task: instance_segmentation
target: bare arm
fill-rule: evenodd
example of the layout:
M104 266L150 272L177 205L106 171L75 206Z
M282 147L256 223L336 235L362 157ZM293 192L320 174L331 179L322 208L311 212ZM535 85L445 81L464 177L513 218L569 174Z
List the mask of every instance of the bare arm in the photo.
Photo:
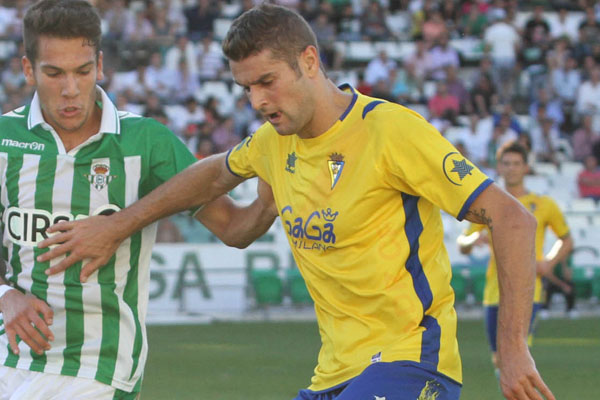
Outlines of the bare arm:
M271 188L267 183L259 178L258 189L258 197L249 205L245 207L238 206L229 196L222 196L207 205L194 216L228 246L244 248L261 236L268 230L277 216L277 212Z
M546 277L549 281L567 291L571 290L569 286L562 280L555 275L554 275L553 271L556 265L566 259L573 249L573 242L572 237L568 234L555 242L550 251L543 260L537 262L536 266L537 274Z
M527 345L527 337L532 308L535 277L535 236L536 222L533 216L514 198L494 184L481 193L473 203L466 215L468 221L487 225L491 235L497 264L500 294L498 325L498 363L500 370L500 383L504 396L508 399L541 399L538 391L548 399L554 400L554 397L543 381L536 368Z
M243 180L228 171L225 161L226 154L222 153L199 161L178 174L130 206L109 216L94 216L79 221L61 222L49 228L47 232L56 234L39 243L40 249L53 245L60 244L37 258L41 262L48 261L69 252L68 256L54 266L46 270L46 274L55 274L84 259L89 260L82 269L80 278L84 282L90 274L109 261L122 241L144 227L159 219L180 211L203 205L232 189Z

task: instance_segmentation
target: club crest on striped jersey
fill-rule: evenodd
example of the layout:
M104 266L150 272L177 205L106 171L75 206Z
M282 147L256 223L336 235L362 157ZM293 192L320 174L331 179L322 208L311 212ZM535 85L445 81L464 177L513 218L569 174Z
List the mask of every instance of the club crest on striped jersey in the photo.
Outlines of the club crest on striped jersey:
M91 168L92 174L83 174L93 187L100 191L110 183L117 176L113 175L110 175L110 169L108 165L103 163L92 164Z
M333 189L340 177L345 163L343 155L338 153L332 153L329 157L328 164L331 181L331 189Z

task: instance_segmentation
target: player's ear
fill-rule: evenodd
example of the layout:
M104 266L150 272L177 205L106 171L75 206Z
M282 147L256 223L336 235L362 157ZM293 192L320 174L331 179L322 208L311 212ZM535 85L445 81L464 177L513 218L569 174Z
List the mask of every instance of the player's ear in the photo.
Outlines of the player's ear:
M300 62L305 73L311 78L315 77L318 73L320 68L320 63L319 52L315 46L310 45L300 54Z
M27 84L31 86L35 86L36 83L33 70L34 68L32 62L25 56L23 56L21 60L23 71Z
M103 52L101 51L99 51L97 62L97 81L100 81L104 79L103 68Z

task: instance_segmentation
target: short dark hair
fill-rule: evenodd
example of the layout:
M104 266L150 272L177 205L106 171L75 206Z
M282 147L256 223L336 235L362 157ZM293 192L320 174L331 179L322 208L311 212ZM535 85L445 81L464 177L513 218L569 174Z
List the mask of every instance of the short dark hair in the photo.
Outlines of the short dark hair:
M272 51L274 57L288 63L295 71L299 72L297 57L309 46L313 46L319 51L316 36L304 18L294 11L278 5L264 3L245 12L233 22L222 44L223 52L228 59L234 61L239 61L267 49Z
M513 141L506 143L498 149L497 160L501 160L504 155L508 153L515 153L521 155L523 160L527 165L528 156L528 152L526 148L521 144L516 141Z
M23 38L25 46L25 54L33 65L38 55L38 43L40 35L57 38L84 38L95 50L97 59L99 54L101 38L101 21L96 9L86 0L42 0L28 9L24 18Z

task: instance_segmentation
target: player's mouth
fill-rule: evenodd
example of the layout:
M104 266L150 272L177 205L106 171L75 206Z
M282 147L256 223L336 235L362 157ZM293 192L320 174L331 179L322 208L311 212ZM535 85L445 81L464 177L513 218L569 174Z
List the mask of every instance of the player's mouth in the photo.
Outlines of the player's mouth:
M81 112L81 108L80 107L72 106L67 106L69 107L64 107L59 110L59 114L63 117L65 118L69 118L73 117L77 115Z
M281 121L281 118L282 116L281 112L273 112L275 113L266 114L267 120L272 124L276 124Z

